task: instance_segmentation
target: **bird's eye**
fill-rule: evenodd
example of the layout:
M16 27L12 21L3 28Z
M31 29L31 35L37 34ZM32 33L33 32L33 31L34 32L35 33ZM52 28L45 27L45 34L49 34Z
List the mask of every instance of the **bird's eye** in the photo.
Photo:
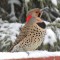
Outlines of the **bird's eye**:
M37 11L36 13L38 13Z

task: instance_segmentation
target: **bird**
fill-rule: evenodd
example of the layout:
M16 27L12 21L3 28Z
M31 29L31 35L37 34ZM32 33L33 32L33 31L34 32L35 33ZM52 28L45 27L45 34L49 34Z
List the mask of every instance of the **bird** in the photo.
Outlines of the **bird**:
M43 21L40 17L42 10L41 12L39 8L35 8L33 9L32 9L29 11L28 12L26 15L26 22L24 26L22 28L19 35L16 40L12 49L11 52L15 52L28 51L33 51L37 49L42 43L44 39L46 31L45 28L46 28L46 24L44 23L44 19Z

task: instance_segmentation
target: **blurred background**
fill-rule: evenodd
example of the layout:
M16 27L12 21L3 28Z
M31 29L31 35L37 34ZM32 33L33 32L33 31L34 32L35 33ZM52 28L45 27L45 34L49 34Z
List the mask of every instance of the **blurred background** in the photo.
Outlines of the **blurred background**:
M41 17L43 20L44 18L44 20L47 25L46 32L47 30L46 34L45 39L41 46L36 49L41 50L56 51L60 51L60 0L0 0L0 50L1 52L5 52L6 50L6 53L13 44L13 42L15 42L17 35L19 35L20 28L25 24L26 14L28 11L34 8L38 8L43 9L46 7L47 7L45 11L43 11L43 13Z
M0 0L0 18L1 16L3 20L7 20L9 22L20 22L24 23L25 22L26 14L30 9L37 8L44 9L42 8L48 7L48 10L47 8L43 15L42 18L46 19L44 20L50 20L48 21L52 20L53 21L57 18L55 17L60 17L60 13L59 15L60 9L60 0ZM47 16L48 15L50 16Z

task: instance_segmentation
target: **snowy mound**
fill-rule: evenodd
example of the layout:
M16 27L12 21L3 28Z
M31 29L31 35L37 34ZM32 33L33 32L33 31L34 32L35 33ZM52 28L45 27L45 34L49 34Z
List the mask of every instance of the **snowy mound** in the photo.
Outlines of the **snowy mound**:
M44 57L55 56L53 57L58 56L60 56L60 52L54 52L42 51L32 51L28 52L29 54L29 55L25 52L20 52L16 53L18 52L12 53L4 53L6 52L2 53L1 51L0 55L0 59L15 59L28 58L39 58ZM7 58L7 56L8 56L8 57Z
M0 40L4 40L8 35L8 40L12 40L12 42L14 42L16 38L16 34L17 36L19 33L19 28L22 27L22 24L18 23L2 23L4 24L0 24Z
M45 39L43 43L44 45L49 43L51 46L54 46L54 42L58 42L56 40L56 36L54 32L50 29L46 29L46 34Z
M12 45L14 41L15 43L16 38L19 33L20 30L19 30L23 25L24 24L16 23L0 23L0 51L7 51Z

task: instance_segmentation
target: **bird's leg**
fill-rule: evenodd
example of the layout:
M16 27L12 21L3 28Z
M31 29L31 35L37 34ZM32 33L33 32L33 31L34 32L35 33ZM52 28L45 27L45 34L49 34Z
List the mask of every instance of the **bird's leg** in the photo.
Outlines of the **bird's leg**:
M23 48L24 52L26 52L28 55L29 57L29 52L27 51Z

